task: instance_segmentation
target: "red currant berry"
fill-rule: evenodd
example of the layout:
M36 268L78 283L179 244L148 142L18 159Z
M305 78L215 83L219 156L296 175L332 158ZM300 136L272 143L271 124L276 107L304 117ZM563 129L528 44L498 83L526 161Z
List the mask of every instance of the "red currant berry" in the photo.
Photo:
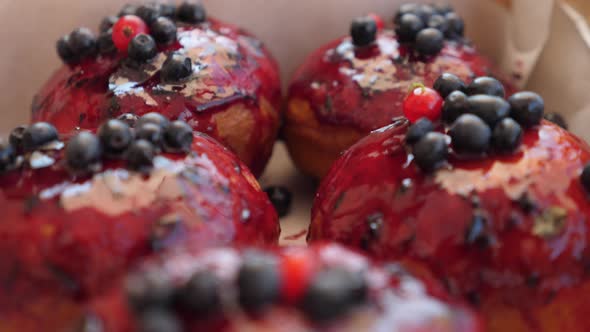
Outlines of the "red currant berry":
M405 99L403 103L403 113L410 122L414 123L418 120L424 117L434 122L440 118L443 104L443 99L436 90L420 85L418 86L413 86L409 94Z
M136 16L132 15L127 15L122 17L117 21L113 27L112 38L115 45L120 52L126 53L128 48L129 44L134 37L141 33L148 34L149 32L148 26L146 24L142 19Z
M283 280L281 293L284 300L289 303L295 303L303 297L308 286L316 269L315 259L303 250L293 248L295 249L288 251L283 254L280 267Z
M378 14L374 13L369 13L371 14L366 15L370 18L376 23L377 28L379 31L384 29L384 24L385 26L383 19Z

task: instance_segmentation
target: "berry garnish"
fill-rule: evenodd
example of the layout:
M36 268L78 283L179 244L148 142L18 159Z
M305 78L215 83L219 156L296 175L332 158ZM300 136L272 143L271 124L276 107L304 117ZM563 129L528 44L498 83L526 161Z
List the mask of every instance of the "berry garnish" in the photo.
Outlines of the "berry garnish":
M458 76L448 73L444 73L434 83L433 87L443 98L447 98L452 92L457 91L463 91L467 88L465 84Z
M181 54L177 53L171 53L163 64L160 73L160 78L162 82L167 83L177 83L190 76L193 72L192 66L192 62L191 58Z
M69 34L68 36L64 36L57 41L56 44L56 48L58 55L64 63L72 63L76 61L76 56L71 49L69 45Z
M37 122L26 128L23 133L22 138L22 143L24 151L30 152L39 148L44 145L54 141L58 140L58 133L56 128L52 125L48 123L44 122Z
M175 4L173 3L161 3L160 6L160 12L161 16L167 17L173 19L175 19L177 9Z
M464 114L458 118L448 131L452 141L453 150L461 154L478 155L485 153L488 149L490 145L492 136L492 132L489 126L477 116L470 114Z
M315 275L305 295L302 305L302 309L311 320L322 322L330 321L344 315L357 305L361 304L365 301L367 294L367 285L363 276L359 274L336 268L321 271Z
M366 16L368 17L374 21L377 27L377 30L380 31L384 29L385 25L385 24L381 16L375 13L371 13Z
M280 294L280 275L276 258L267 254L252 251L244 254L243 261L238 273L237 282L239 293L239 302L243 309L247 311L259 312L265 309L276 301Z
M143 312L150 309L167 307L172 303L174 292L174 287L170 281L157 271L145 271L145 272L132 275L126 280L125 287L127 299L132 309L137 312Z
M86 174L95 171L100 167L102 154L102 147L99 139L93 134L89 132L81 132L70 139L66 147L65 154L66 162L69 169L75 173Z
M448 149L447 136L437 132L428 133L414 145L412 150L414 156L414 160L419 168L427 172L433 171L435 169L445 162L448 154Z
M96 38L92 31L87 28L77 28L70 34L68 43L70 48L77 58L81 59L95 55L97 50Z
M146 24L142 19L136 16L132 15L127 15L120 18L115 24L112 29L113 33L112 38L114 43L118 50L124 53L127 53L130 43L134 37L140 34L145 34L149 32L148 26Z
M528 128L538 125L543 118L544 112L544 101L542 97L537 94L532 92L525 91L523 92L519 92L515 94L508 99L511 108L510 112L510 116L520 123L523 127Z
M448 4L432 4L431 6L436 13L440 15L445 15L448 13L453 12L453 8Z
M56 44L58 54L64 63L72 63L77 62L87 57L94 56L97 51L97 43L96 38L90 30L86 28L78 28L68 35L61 38Z
M0 140L0 172L5 171L9 169L14 165L16 158L16 152L14 148L11 144L8 144L4 141Z
M127 124L130 128L134 128L139 118L137 115L130 113L125 113L116 118L119 120Z
M137 8L138 7L132 4L125 4L119 13L118 16L121 17L129 15L136 15Z
M461 39L464 35L464 22L462 18L458 14L453 12L450 12L445 15L448 24L448 28L446 32L445 36L450 39Z
M165 117L159 113L153 112L144 115L138 120L135 126L138 127L142 126L145 123L152 123L156 124L165 129L166 128L170 125L170 121Z
M421 18L414 14L404 14L400 19L395 29L397 35L400 42L414 42L419 32L424 28L424 24Z
M164 17L159 17L150 25L151 34L156 42L163 45L172 43L172 42L176 41L177 33L177 29L176 25L170 18Z
M22 125L13 129L10 134L9 138L9 142L18 152L22 152L23 150L23 135L27 128L27 126Z
M138 321L138 331L145 332L183 332L182 322L171 312L163 308L159 308L157 309L153 309L145 312L140 315Z
M129 147L126 152L126 157L127 165L129 169L143 173L147 173L152 169L153 165L153 160L155 156L156 152L155 147L147 140L140 139L131 143Z
M394 18L394 22L397 26L399 24L403 15L408 14L415 14L418 10L418 4L412 3L405 3L407 4L403 4L399 7L397 12Z
M314 273L316 268L314 260L303 250L293 249L293 250L285 252L281 259L280 268L282 279L282 289L281 293L284 300L289 303L296 303L303 297Z
M153 59L157 54L157 49L155 40L149 35L142 33L135 36L131 41L128 46L128 52L129 58L139 62L144 62Z
M99 26L99 31L102 33L106 32L109 30L116 24L119 19L119 17L115 16L106 16L101 22Z
M490 127L494 127L500 120L508 116L510 112L510 104L502 98L488 95L477 95L468 97L468 112L477 116L487 123Z
M441 114L443 102L443 98L439 95L437 91L422 85L414 85L410 93L405 99L403 103L403 113L410 122L414 123L419 119L424 117L434 122L438 120Z
M442 32L436 29L432 28L427 28L422 30L417 34L415 47L417 51L424 55L435 55L439 53L443 49L444 45L444 36Z
M568 128L567 122L566 121L560 114L556 113L545 113L544 118L545 119L567 130Z
M278 186L274 186L266 189L265 191L274 207L280 217L284 217L289 213L291 206L292 198L292 194L287 188Z
M160 11L160 6L156 3L148 3L142 5L138 7L135 13L135 15L136 15L142 19L148 26L150 26L155 22L157 18L161 16Z
M463 92L459 91L455 91L449 94L445 100L442 111L442 118L444 122L449 124L454 122L457 118L463 114L467 113L469 109L468 97Z
M180 308L186 313L192 316L203 317L219 312L222 305L220 293L220 286L218 278L213 273L206 271L200 271L195 273L185 285L177 291L176 301Z
M587 163L583 170L580 179L583 186L588 193L590 193L590 162L588 165Z
M105 154L110 157L120 157L130 145L133 139L133 135L128 125L122 121L116 120L110 120L99 127L98 136L103 146Z
M448 22L444 16L440 15L434 15L432 16L431 16L427 23L427 26L438 30L444 35L446 34L448 29L449 29L449 25Z
M157 124L151 123L145 123L140 126L135 128L135 135L136 139L140 139L145 140L151 143L156 148L162 146L163 136L163 128Z
M497 151L507 153L515 151L521 143L523 134L522 127L514 120L510 118L505 118L498 123L494 129L493 134L492 142L494 147Z
M112 39L112 29L107 30L107 31L100 34L97 40L98 47L99 53L104 54L109 54L115 52L117 49Z
M193 24L197 24L205 22L207 18L205 9L200 3L190 2L191 1L186 1L179 6L177 10L177 17L180 21Z
M467 94L471 96L474 95L483 95L496 96L501 98L505 98L505 90L503 84L495 78L485 76L483 77L478 77L470 84L468 86L466 90Z
M408 129L405 140L407 144L412 145L416 143L425 136L425 135L434 130L434 125L429 119L425 118L421 118Z
M350 30L350 34L352 38L354 45L358 47L364 47L372 44L376 39L378 27L374 19L370 17L361 17L353 20L351 24Z
M173 121L169 126L165 128L164 133L164 147L167 152L175 153L186 152L190 151L191 146L194 138L192 128L186 123L182 121Z

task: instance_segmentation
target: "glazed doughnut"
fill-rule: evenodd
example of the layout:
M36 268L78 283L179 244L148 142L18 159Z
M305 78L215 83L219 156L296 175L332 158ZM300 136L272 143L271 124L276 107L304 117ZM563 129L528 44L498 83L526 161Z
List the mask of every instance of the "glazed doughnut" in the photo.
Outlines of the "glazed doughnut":
M445 283L453 294L464 296L483 312L490 332L510 331L517 332L590 331L590 325L587 318L589 301L584 295L590 288L590 279L588 275L590 208L588 192L590 188L590 147L580 139L554 124L543 120L543 100L531 91L514 94L507 102L497 97L479 95L469 98L467 112L446 125L422 119L411 126L405 118L374 132L357 143L339 159L321 185L314 205L309 241L331 240L362 249L378 258L401 260L408 269L435 276ZM448 108L446 99L442 117L450 120L453 109ZM503 112L505 105L509 110L510 117Z
M81 28L58 40L58 53L66 64L52 76L33 99L33 121L45 121L54 124L61 133L68 133L76 128L94 129L105 120L126 113L141 115L151 112L157 112L172 120L182 119L194 128L218 140L235 152L257 177L261 174L270 156L279 127L281 94L278 67L274 59L262 43L243 29L207 17L201 5L186 2L175 9L165 5L148 4L138 7L126 7L119 17L106 17L100 27L101 33L97 38L89 29Z
M373 264L365 257L333 243L305 248L288 248L268 250L246 248L242 249L219 248L194 254L184 253L150 259L131 272L121 286L89 302L84 323L99 326L108 331L236 331L332 331L473 332L482 331L481 322L470 310L446 296L436 284L424 279L417 279L393 264L385 266Z
M135 128L135 137L125 122L110 120L99 128L97 136L85 130L62 142L58 140L57 129L46 123L38 123L14 131L10 141L15 144L2 144L0 148L0 207L3 214L0 226L0 249L3 253L0 259L0 331L63 331L80 313L82 301L103 291L141 258L182 246L195 250L207 247L231 244L274 245L278 243L279 229L278 218L267 196L259 187L254 177L237 157L210 137L200 133L193 134L191 126L179 121L166 124L158 144L156 136L140 138L140 128ZM153 116L138 121L151 121L149 128L155 124Z
M390 123L392 118L402 115L402 102L413 83L421 83L431 86L436 78L444 72L451 72L468 83L476 76L490 76L502 77L499 71L467 41L462 38L463 22L451 9L412 5L430 10L429 14L420 13L425 23L431 18L439 18L445 22L453 20L458 25L453 33L447 29L445 37L439 32L439 48L431 49L431 43L425 43L425 47L419 47L420 43L409 40L408 34L397 20L396 31L378 29L373 17L356 19L351 26L351 35L331 42L312 53L296 72L290 84L284 132L289 151L295 163L301 171L316 178L322 178L341 153L366 134ZM419 29L428 27L406 6L402 6L397 16L402 17L404 12L418 21ZM428 34L439 30L425 29L427 38ZM512 87L506 84L507 92L511 93Z

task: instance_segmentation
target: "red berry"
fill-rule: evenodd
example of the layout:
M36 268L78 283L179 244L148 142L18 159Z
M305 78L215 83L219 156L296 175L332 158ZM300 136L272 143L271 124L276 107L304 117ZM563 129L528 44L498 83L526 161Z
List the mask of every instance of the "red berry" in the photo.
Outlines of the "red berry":
M384 26L384 22L382 18L378 14L374 13L371 13L367 15L367 16L375 21L376 25L378 30L383 30Z
M149 32L148 26L146 24L142 19L136 16L132 15L127 15L120 18L115 24L112 29L112 38L115 45L120 52L126 53L128 48L129 44L134 37L141 33L148 34Z
M403 104L403 113L409 121L413 123L424 117L434 122L440 118L443 104L443 99L436 90L422 86L414 87L404 101Z
M286 251L283 255L281 262L281 273L283 280L281 293L284 300L289 303L296 303L304 294L312 278L312 276L316 269L316 265L314 257L312 257L304 250L295 248L292 250Z

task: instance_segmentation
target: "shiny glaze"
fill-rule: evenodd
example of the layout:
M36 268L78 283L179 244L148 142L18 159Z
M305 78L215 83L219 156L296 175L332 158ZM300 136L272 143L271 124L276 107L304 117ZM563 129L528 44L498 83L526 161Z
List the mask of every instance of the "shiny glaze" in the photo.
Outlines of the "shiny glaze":
M350 37L345 37L332 42L312 53L306 61L297 71L290 85L289 94L290 100L299 99L309 102L319 122L325 124L348 126L363 132L368 132L389 124L392 118L402 115L402 102L413 83L422 83L430 87L443 72L451 72L469 83L474 77L488 75L501 76L486 58L478 54L475 48L464 42L446 41L444 49L437 56L425 57L415 55L409 47L398 43L394 32L385 30L379 33L375 44L367 49L355 49ZM508 90L513 91L509 85Z
M328 325L317 325L307 320L296 307L284 304L277 304L258 317L251 317L237 310L228 312L222 317L212 317L205 321L199 321L186 317L186 331L276 331L295 332L302 331L385 331L408 332L482 332L480 322L470 311L455 301L450 300L435 282L418 279L402 272L398 274L387 272L380 266L373 264L365 257L335 244L323 244L307 248L290 248L277 250L278 255L290 250L304 251L320 267L324 266L337 267L366 273L369 285L369 303L358 309L346 317ZM240 249L221 248L195 254L177 254L173 256L157 257L141 265L139 271L159 271L164 278L180 284L184 283L196 271L206 269L214 271L224 285L233 285L241 260ZM103 325L106 331L130 332L136 331L135 322L125 303L123 292L118 288L108 294L90 302L88 309Z
M163 155L156 157L154 170L147 176L127 171L119 161L106 162L103 170L91 177L74 178L64 169L62 161L63 148L43 152L56 161L42 168L32 169L26 162L21 168L0 176L0 208L2 215L0 226L0 301L0 331L59 331L79 314L79 302L104 291L140 258L181 246L196 250L200 248L230 244L277 245L279 233L278 217L266 195L259 187L254 177L237 157L208 136L196 133L192 153L188 155Z
M280 96L280 85L277 63L259 41L246 32L231 25L212 19L198 26L179 25L178 40L175 44L161 48L157 57L149 63L140 66L131 64L119 55L101 56L74 66L65 66L56 72L33 100L33 121L50 121L64 134L77 128L94 129L106 119L125 113L143 114L156 111L171 119L184 120L196 129L217 139L236 152L257 176L261 173L270 155L278 129ZM193 75L181 83L174 84L160 82L159 71L168 53L172 51L179 51L193 59ZM237 131L234 137L231 131Z
M430 175L418 171L403 142L408 123L402 121L374 132L352 147L334 166L322 184L316 197L309 236L310 241L334 240L355 247L360 247L379 258L404 260L411 266L425 268L445 282L454 293L464 295L482 308L488 319L489 331L562 331L590 331L590 324L587 318L588 298L574 295L590 288L590 280L587 273L590 260L589 240L590 210L589 198L579 180L581 170L590 159L590 147L568 132L548 122L525 132L522 146L514 155L500 156L494 155L478 160L461 160L452 154L448 166ZM483 238L469 243L466 238L475 216L482 216L487 222Z

